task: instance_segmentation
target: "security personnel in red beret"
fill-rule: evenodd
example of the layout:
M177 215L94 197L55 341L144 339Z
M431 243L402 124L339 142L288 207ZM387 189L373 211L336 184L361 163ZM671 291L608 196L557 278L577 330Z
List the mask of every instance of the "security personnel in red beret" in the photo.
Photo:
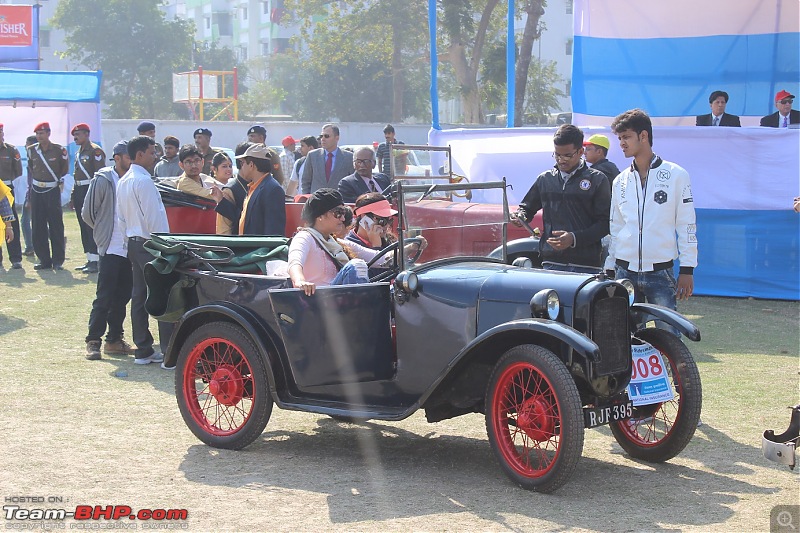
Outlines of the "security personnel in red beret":
M61 198L61 189L63 185L63 177L69 172L69 159L66 149L59 145L50 142L50 125L46 121L35 126L34 131L38 143L27 147L28 163L28 179L32 217L32 229L35 253L39 261L34 266L35 271L49 269L62 270L65 257L65 245Z
M90 127L84 123L79 123L73 127L71 132L79 150L75 157L73 174L75 180L71 198L80 226L82 245L87 258L87 263L74 269L87 273L97 273L99 257L96 243L94 241L92 228L84 222L81 215L85 197L91 181L96 171L106 166L105 162L106 156L100 146L90 141Z
M21 158L19 152L15 146L4 142L4 126L0 123L0 179L10 189L12 194L14 190L13 181L22 174ZM21 238L19 222L19 217L17 213L16 207L13 203L11 206L14 216L14 220L8 223L12 227L15 238L7 243L7 249L12 269L18 269L22 267L21 260L22 262ZM0 248L0 264L2 261L2 253Z

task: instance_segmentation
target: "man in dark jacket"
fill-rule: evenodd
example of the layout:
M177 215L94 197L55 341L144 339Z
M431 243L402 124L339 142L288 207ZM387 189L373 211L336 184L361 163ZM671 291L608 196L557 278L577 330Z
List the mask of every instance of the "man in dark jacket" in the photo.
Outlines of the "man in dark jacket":
M591 165L591 168L604 173L607 177L610 183L620 172L617 166L612 162L607 159L608 150L610 147L610 142L607 136L598 134L594 134L588 140L583 142L585 159L587 163Z
M543 209L543 221L544 231L539 244L540 255L543 262L563 263L561 265L544 265L544 267L562 270L572 270L570 265L601 267L601 239L609 233L609 218L611 194L609 180L602 172L589 168L583 160L583 132L574 125L561 125L554 135L554 149L555 167L540 174L524 198L512 220L518 224L517 218L528 221L539 209Z
M775 105L778 110L774 113L761 118L760 123L760 127L787 128L794 124L800 123L800 111L793 110L792 106L795 96L784 90L780 90L775 97Z
M738 127L741 127L739 116L733 115L725 112L729 97L728 92L717 90L712 92L709 98L710 107L712 112L704 115L700 115L696 117L696 126Z
M279 236L284 235L286 220L284 191L280 185L271 175L272 164L270 154L266 146L259 143L250 146L242 155L236 158L244 161L240 170L240 175L249 183L247 196L244 201L239 223L239 234Z

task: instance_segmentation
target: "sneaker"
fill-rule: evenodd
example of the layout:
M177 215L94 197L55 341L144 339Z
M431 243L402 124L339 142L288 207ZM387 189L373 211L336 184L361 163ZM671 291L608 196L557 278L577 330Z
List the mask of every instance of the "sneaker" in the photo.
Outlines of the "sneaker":
M146 365L152 363L161 363L163 360L163 354L160 352L155 352L149 356L145 358L135 358L134 363L140 365Z
M106 341L103 350L105 354L112 355L131 355L135 353L135 349L123 339L121 339L112 342Z
M100 349L101 345L101 341L96 340L86 342L86 356L85 356L87 360L101 360L101 354Z
M89 263L88 261L86 264L79 266L74 268L75 271L81 271L85 268L88 267Z
M173 370L177 367L175 365L171 366L166 366L166 365L163 361L160 366L161 366L162 369L167 370Z
M85 266L80 269L84 273L98 273L99 269L98 262L96 261L89 261Z
M22 267L22 266L21 262L13 262L12 265L12 269L21 269Z

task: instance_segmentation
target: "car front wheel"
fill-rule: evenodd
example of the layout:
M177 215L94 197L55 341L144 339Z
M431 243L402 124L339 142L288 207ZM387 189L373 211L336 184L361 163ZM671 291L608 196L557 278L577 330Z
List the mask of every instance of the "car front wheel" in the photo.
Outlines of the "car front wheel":
M666 371L673 390L674 396L672 400L655 404L634 407L633 418L612 423L610 428L615 438L622 448L633 458L653 462L663 462L672 458L682 451L689 442L694 434L700 418L702 402L702 392L699 372L691 353L682 341L669 332L655 328L648 328L637 333L637 337L651 345L660 352L665 360Z
M270 417L273 403L268 388L264 363L251 339L241 327L227 322L213 322L195 330L186 340L179 355L176 371L176 393L181 414L190 430L203 442L214 447L228 449L241 449L253 442L261 435Z
M584 438L584 429L580 397L572 377L562 361L551 351L537 345L520 345L511 349L502 356L496 365L490 379L486 395L486 425L491 446L503 469L510 478L525 489L547 493L555 491L567 481L573 472L582 453Z

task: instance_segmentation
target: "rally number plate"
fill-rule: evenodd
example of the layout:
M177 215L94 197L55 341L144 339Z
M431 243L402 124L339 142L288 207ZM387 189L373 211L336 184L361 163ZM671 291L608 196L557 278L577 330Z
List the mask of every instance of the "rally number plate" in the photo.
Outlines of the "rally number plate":
M607 424L613 422L631 418L633 414L633 403L630 401L623 403L600 407L589 407L583 409L584 416L585 428L591 428Z

